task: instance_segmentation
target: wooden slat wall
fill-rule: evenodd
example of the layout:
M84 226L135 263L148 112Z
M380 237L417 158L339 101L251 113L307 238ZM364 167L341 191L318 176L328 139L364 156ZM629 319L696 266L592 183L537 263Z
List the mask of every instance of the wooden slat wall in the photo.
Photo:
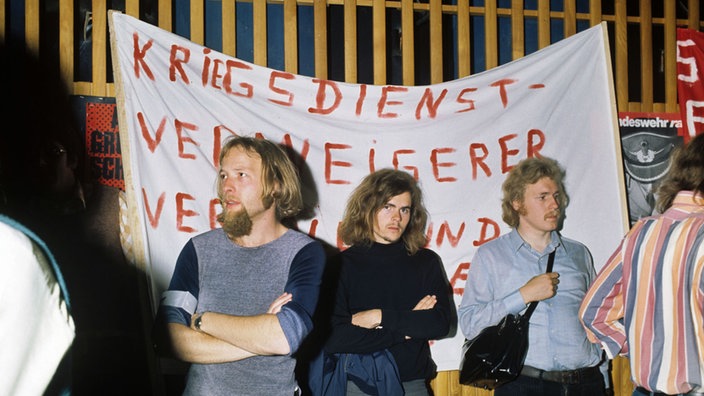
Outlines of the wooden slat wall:
M357 10L361 7L373 7L373 44L374 84L383 85L387 80L386 13L390 8L401 12L401 35L403 85L415 85L414 44L414 19L416 11L428 12L430 20L430 83L443 82L443 62L454 61L452 57L443 53L443 16L452 15L456 22L457 75L463 77L472 74L470 16L484 16L485 28L484 35L486 70L498 66L498 17L511 17L512 58L517 59L525 55L524 22L530 18L538 22L538 48L550 45L550 24L552 19L563 19L565 36L576 34L578 21L588 21L589 27L606 20L615 39L609 44L614 51L614 78L618 111L677 112L676 61L676 27L685 27L696 30L704 29L704 21L699 20L700 0L686 0L689 13L685 19L676 19L676 0L663 0L662 18L654 18L648 0L641 0L638 16L627 16L627 0L614 0L614 15L602 15L601 1L590 1L588 13L578 13L572 0L564 0L562 11L553 11L549 0L539 0L537 9L524 9L522 0L512 0L510 8L497 7L497 0L486 0L483 7L471 7L468 0L456 0L456 4L443 4L442 0L415 1L410 0L222 0L222 53L236 55L236 4L241 1L252 2L253 60L257 64L267 66L267 5L282 4L284 9L283 27L285 48L284 65L286 71L298 74L298 7L313 7L314 23L314 58L315 78L328 79L327 7L332 5L344 7L344 74L346 82L357 83ZM107 82L108 50L106 40L98 39L92 41L92 77L90 81L74 81L74 55L77 50L73 34L75 20L82 20L83 16L74 14L74 1L59 0L59 57L60 71L73 95L114 96L114 84ZM663 27L664 37L665 99L655 103L652 58L661 56L652 52L653 26ZM436 395L486 396L494 393L458 384L458 371L440 372L432 384ZM40 24L41 4L39 0L25 0L25 46L41 55L40 38L42 33ZM205 1L192 1L190 8L190 39L200 44L205 44ZM613 361L613 380L616 395L630 395L632 389L627 359L618 358ZM93 38L107 37L107 9L105 0L92 0ZM173 26L172 1L158 0L158 26L171 32ZM629 49L639 48L640 76L628 76ZM8 25L7 0L0 0L0 40L6 41ZM641 98L629 98L628 79L640 80ZM124 12L139 18L139 0L126 0ZM627 29L630 24L640 25L639 42L628 42Z
M314 7L314 29L315 77L327 79L327 6L344 6L345 60L344 80L357 83L357 27L356 8L373 6L374 18L374 84L381 85L386 83L387 70L385 17L387 8L400 10L402 32L414 31L414 13L426 10L430 16L430 78L432 83L442 82L444 62L453 62L452 56L443 53L443 14L456 17L457 78L472 75L470 15L484 17L485 70L498 66L498 17L511 17L512 55L514 60L525 55L525 20L534 19L538 24L538 49L550 45L550 21L556 19L563 19L565 36L576 34L578 21L588 21L590 26L606 20L615 38L611 46L614 50L614 74L617 102L620 111L636 111L677 112L675 27L686 27L697 30L704 29L704 21L698 20L701 5L698 0L687 0L690 12L686 19L676 19L676 1L670 0L663 1L663 17L653 18L649 0L640 0L639 16L627 16L626 0L614 0L614 15L601 15L601 1L590 1L589 13L578 13L572 0L564 0L564 10L556 11L550 10L550 0L539 0L537 9L524 9L522 0L512 0L510 8L499 8L496 0L487 0L483 7L470 7L469 0L457 0L457 4L442 4L442 0L430 0L426 3L409 0L390 1L376 0L223 0L222 5L222 53L236 55L236 27L235 8L238 1L252 2L253 8L254 63L267 66L267 4L284 4L285 70L298 74L297 7ZM114 96L114 87L106 79L109 67L105 40L93 40L92 78L90 82L72 81L74 56L73 21L83 18L73 13L73 1L60 0L60 60L62 74L66 79L72 93L79 95ZM664 29L665 51L664 57L665 77L665 98L659 102L654 100L653 58L661 55L653 53L651 45L654 25ZM26 0L25 4L26 46L39 53L39 0ZM403 34L401 38L403 85L415 85L414 34ZM192 1L190 8L190 40L204 44L205 7L203 1ZM93 37L101 37L107 29L105 0L93 0ZM165 30L172 30L172 3L167 0L158 0L158 25ZM638 48L641 72L639 76L628 76L629 48ZM630 78L639 79L642 92L639 98L629 98L628 85ZM0 39L4 39L7 24L4 4L6 0L0 0ZM640 30L639 42L628 43L627 27L638 23ZM125 13L138 17L139 0L127 0Z

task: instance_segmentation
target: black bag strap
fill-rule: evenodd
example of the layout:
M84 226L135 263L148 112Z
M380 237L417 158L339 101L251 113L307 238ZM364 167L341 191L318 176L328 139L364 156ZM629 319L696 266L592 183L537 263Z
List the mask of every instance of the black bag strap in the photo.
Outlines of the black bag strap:
M533 301L529 306L525 313L521 316L527 321L529 319L536 307L538 303L538 301ZM554 250L549 254L547 267L546 269L546 273L552 272L553 262L554 262L555 250Z

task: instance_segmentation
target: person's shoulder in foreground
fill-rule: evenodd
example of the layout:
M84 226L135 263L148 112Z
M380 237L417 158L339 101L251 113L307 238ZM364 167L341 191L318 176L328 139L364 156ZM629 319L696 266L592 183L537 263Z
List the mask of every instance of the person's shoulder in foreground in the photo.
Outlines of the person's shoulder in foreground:
M70 348L75 336L75 326L70 311L68 295L59 269L54 260L51 252L37 235L13 219L0 214L0 264L1 294L6 305L0 312L0 320L5 324L0 331L0 338L6 341L0 359L0 364L3 374L0 378L0 394L41 394L50 395L71 391L70 372L58 370L65 355L70 356ZM56 372L57 378L51 383Z
M667 394L684 394L688 392L704 392L704 349L704 333L696 329L701 329L704 307L701 297L704 292L704 135L700 134L672 153L671 167L658 189L657 207L661 214L640 219L627 233L600 272L584 298L580 310L580 319L591 341L600 344L610 357L621 355L631 359L631 376L637 388L634 394L646 394L651 391Z

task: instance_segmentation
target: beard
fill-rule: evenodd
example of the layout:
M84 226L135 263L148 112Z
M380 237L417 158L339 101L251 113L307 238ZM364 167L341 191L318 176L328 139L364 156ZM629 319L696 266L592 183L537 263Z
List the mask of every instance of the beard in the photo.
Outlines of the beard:
M223 229L230 238L235 238L247 235L251 233L253 223L245 208L236 212L232 212L225 210L218 215L217 219L221 224Z

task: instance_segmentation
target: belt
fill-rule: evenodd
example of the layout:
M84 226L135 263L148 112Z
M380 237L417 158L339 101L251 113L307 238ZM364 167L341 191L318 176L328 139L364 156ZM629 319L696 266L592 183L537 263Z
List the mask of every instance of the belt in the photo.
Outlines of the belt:
M676 395L666 394L668 393L657 392L651 391L643 387L639 386L635 389L640 393L650 396L676 396ZM679 394L677 395L697 396L699 396L704 395L704 392L696 391L691 391L691 392Z
M601 373L597 367L580 368L575 370L557 371L545 371L529 366L524 366L520 374L524 376L555 382L567 384L578 384L601 375Z

